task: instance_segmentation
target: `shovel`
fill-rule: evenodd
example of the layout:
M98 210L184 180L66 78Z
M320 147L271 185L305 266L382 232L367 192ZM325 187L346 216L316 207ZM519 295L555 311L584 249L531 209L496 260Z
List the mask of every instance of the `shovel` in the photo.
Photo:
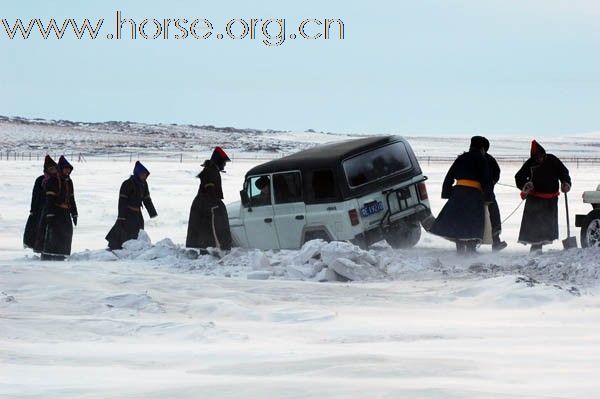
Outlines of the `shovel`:
M570 223L569 219L568 200L567 193L564 194L565 198L566 215L567 225L567 238L563 240L562 241L564 249L566 250L579 247L577 245L576 237L571 237L570 234Z

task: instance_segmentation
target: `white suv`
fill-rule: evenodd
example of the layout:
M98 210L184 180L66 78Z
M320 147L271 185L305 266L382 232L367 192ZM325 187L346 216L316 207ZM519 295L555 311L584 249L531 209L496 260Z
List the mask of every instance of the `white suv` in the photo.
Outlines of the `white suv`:
M322 145L256 166L247 172L240 201L227 205L234 246L264 249L298 249L307 241L319 238L327 240L348 240L364 248L385 238L394 248L412 247L420 240L421 223L427 230L433 222L425 184L426 179L408 142L399 136L378 136Z

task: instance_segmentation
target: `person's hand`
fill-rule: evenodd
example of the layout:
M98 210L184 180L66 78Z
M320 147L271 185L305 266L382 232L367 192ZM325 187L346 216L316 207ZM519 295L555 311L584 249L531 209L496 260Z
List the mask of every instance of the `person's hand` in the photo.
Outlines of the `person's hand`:
M79 215L73 215L72 217L73 223L76 227L77 226L78 216Z
M527 182L523 187L522 191L525 193L528 193L534 190L534 186L532 182Z
M561 184L561 191L564 193L568 193L570 191L571 187L571 185L569 183L565 182Z

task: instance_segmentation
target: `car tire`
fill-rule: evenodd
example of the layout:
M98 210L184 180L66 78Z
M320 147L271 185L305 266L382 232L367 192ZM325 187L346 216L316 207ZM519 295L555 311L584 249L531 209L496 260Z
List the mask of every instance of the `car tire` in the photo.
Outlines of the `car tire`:
M581 228L580 237L581 246L584 248L591 247L600 247L600 209L595 209L588 214L585 218Z
M421 226L412 224L405 227L393 229L385 234L385 238L388 243L392 248L397 249L405 249L414 247L419 241L421 236Z
M310 231L307 231L305 234L303 244L304 244L309 241L317 239L321 239L325 241L326 242L332 242L331 238L327 232L323 230L314 230Z

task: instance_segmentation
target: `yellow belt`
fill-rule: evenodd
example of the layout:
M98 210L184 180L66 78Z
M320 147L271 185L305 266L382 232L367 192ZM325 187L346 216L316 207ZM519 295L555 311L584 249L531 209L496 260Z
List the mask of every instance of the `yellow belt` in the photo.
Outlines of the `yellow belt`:
M128 206L129 209L135 212L141 212L141 208L138 207Z
M459 186L463 186L468 187L475 188L481 191L482 191L482 188L481 183L475 180L465 179L457 179L456 181L456 185Z

